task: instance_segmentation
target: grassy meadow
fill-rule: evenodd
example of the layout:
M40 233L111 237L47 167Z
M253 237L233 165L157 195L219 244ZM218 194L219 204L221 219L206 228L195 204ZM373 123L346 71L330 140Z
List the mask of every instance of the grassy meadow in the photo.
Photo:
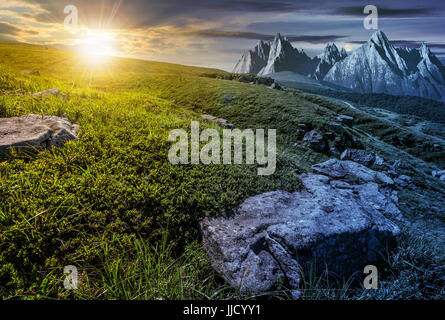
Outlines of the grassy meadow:
M93 64L73 52L0 40L0 118L32 114L64 116L80 126L79 140L67 143L63 148L46 150L36 155L12 154L7 161L0 162L0 299L203 299L246 298L230 287L213 271L201 245L198 222L207 215L217 215L236 206L249 196L277 189L292 191L300 189L298 174L309 171L311 165L330 158L297 145L297 124L304 123L322 132L328 131L330 122L341 113L354 116L358 125L349 131L361 139L365 146L388 159L402 159L415 167L418 184L433 192L414 198L410 191L401 194L402 209L409 215L429 214L435 219L445 219L439 212L428 210L429 197L443 197L440 184L429 178L430 169L443 164L444 153L425 152L416 136L406 143L393 143L392 136L405 137L408 133L388 122L349 107L340 101L290 89L280 90L223 79L224 71L113 57ZM209 114L227 119L238 128L277 129L277 170L273 176L257 176L256 165L171 165L166 157L171 144L167 138L172 129L183 128L189 131L191 120L200 120L200 127L222 129L213 123L202 119L201 114ZM406 231L397 256L388 257L388 268L383 289L371 295L347 283L336 284L345 290L333 290L331 280L319 277L305 281L306 298L384 298L443 297L443 289L435 282L423 291L411 287L418 282L432 283L429 278L442 274L434 267L444 262L435 250L441 250L437 242L421 242ZM63 268L67 265L77 266L80 276L79 290L65 290ZM57 87L66 95L30 98L30 94ZM287 298L279 285L271 295L277 298ZM39 75L29 73L38 69Z

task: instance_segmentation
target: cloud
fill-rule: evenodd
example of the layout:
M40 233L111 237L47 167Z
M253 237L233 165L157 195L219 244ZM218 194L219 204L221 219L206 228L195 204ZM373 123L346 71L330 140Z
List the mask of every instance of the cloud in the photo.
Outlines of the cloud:
M208 37L212 37L219 38L217 37L232 38L240 38L256 40L262 40L269 41L274 39L274 35L264 34L252 32L238 31L230 31L208 30L195 30L193 31L186 31L181 34L185 35L196 36ZM294 42L298 42L321 43L338 40L348 36L342 35L323 35L319 36L311 35L288 35L284 37L286 37L289 41Z
M324 0L308 0L304 1L290 0L71 0L67 1L53 0L0 0L0 34L24 42L36 42L71 46L84 36L80 33L72 34L64 28L63 23L66 16L63 9L68 4L74 5L78 8L80 30L102 28L114 36L119 45L117 49L123 55L182 63L215 65L230 64L239 57L237 53L250 47L260 40L272 40L276 32L281 32L292 42L301 42L305 50L312 50L315 55L328 42L344 42L348 40L358 40L368 36L368 32L362 28L363 9L365 4L361 5L355 0L343 0L328 3ZM375 0L374 4L379 8L380 17L394 17L398 19L383 19L382 28L386 31L393 30L395 39L426 39L437 44L443 40L440 31L445 23L439 15L445 11L445 4L438 1L426 0L421 4L416 0L395 0L389 4L386 0ZM397 18L423 16L424 18L406 20ZM421 44L405 42L407 45L416 46Z
M386 17L407 17L428 16L433 15L437 13L437 9L427 7L413 8L401 8L397 9L377 6L379 17L385 18ZM357 16L364 16L364 6L348 6L346 7L341 7L333 11L335 14Z
M391 43L395 46L413 48L417 48L421 46L423 42L424 41L415 41L399 40L391 41ZM431 43L426 43L429 48L436 48L445 49L445 43L437 43L433 42Z
M208 3L203 5L204 8L212 9L216 10L237 11L260 12L292 12L301 10L303 7L298 5L294 2L272 1L259 1L221 1L218 3Z
M308 35L305 35L301 36L286 36L290 42L295 42L299 41L303 42L316 43L321 43L330 42L342 39L347 37L349 36L341 35L328 35L318 36Z
M20 29L14 26L7 23L0 22L0 34L5 35L15 35L19 33Z
M141 27L163 26L167 25L180 27L188 25L191 21L200 20L209 22L233 19L235 13L239 15L259 13L273 14L295 12L303 8L294 1L254 0L129 0L70 0L68 3L78 8L80 22L87 24L90 28L94 24L102 24L109 28L114 27L119 28L124 26ZM23 2L39 6L40 10L26 12L26 16L33 17L41 22L62 23L65 17L63 10L68 2L52 0L22 0Z
M419 48L424 42L424 41L404 40L390 40L390 43L396 47ZM445 43L427 42L425 42L429 48L445 49ZM349 43L354 44L363 44L367 42L365 41L349 41Z

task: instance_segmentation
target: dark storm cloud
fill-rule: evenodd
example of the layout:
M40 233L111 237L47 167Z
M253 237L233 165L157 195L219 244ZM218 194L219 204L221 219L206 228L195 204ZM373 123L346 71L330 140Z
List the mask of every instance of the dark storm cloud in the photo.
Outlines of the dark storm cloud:
M202 7L212 9L230 11L236 11L259 12L288 12L301 10L305 7L299 6L296 1L285 2L277 1L218 1L218 2L206 4L202 5Z
M5 35L16 35L20 30L20 29L12 25L6 23L0 22L0 34Z
M274 13L299 11L300 7L296 1L275 1L271 0L267 1L249 1L245 0L241 1L232 0L228 1L214 0L166 0L162 1L156 0L71 0L68 2L49 0L24 0L31 4L37 4L47 12L35 14L31 12L25 14L29 16L33 16L41 22L57 22L62 23L65 17L63 10L68 3L77 7L79 12L79 19L84 22L90 23L97 22L98 17L102 16L104 25L111 20L117 28L123 26L140 27L147 27L164 25L177 26L185 26L190 19L196 18L211 21L218 19L230 18L235 13Z
M200 30L196 31L185 32L184 34L194 36L212 37L219 38L217 37L233 38L240 38L258 40L262 40L269 41L274 39L274 35L264 34L251 32L235 31L236 32L229 31L207 30ZM343 35L323 35L319 36L309 35L284 35L289 41L294 42L300 41L312 43L323 43L329 41L333 41L348 37Z
M379 16L384 18L385 17L406 17L427 16L432 15L436 13L437 9L427 7L415 8L400 8L396 9L384 7L377 6ZM334 13L338 14L356 16L364 16L364 6L348 6L346 7L341 7L334 10Z
M165 25L185 26L190 19L201 19L205 21L225 20L230 23L230 18L245 13L273 14L310 11L317 13L338 15L363 16L363 10L366 4L356 5L357 1L347 0L327 2L323 0L309 0L305 1L287 0L149 0L72 0L68 1L44 0L24 0L31 4L38 4L48 12L35 14L40 22L63 22L64 17L63 8L68 4L75 5L79 10L80 20L92 22L99 16L103 16L104 24L108 20L113 20L116 26L130 25L134 27L145 27ZM445 10L445 5L438 1L433 4L419 6L418 1L410 0L396 0L391 2L391 8L381 0L376 0L372 3L378 6L380 17L410 17L434 15Z

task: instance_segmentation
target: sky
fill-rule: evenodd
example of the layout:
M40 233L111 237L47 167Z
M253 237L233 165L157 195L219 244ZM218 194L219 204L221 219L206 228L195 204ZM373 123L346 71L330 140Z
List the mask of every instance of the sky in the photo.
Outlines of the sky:
M399 46L418 47L424 41L444 64L445 60L445 1L385 0L381 1L341 0L332 1L318 0L291 1L285 0L130 0L0 0L0 39L12 40L67 49L91 50L101 44L101 53L144 59L216 68L231 71L243 52L251 48L260 40L270 40L278 32L287 37L295 47L304 49L308 55L313 56L321 52L327 42L335 42L339 48L356 49L376 31L364 29L363 21L367 14L363 13L365 6L371 4L378 8L378 28L384 31L390 40ZM76 29L70 23L67 27L64 22L69 13L63 13L67 5L76 6L78 21Z

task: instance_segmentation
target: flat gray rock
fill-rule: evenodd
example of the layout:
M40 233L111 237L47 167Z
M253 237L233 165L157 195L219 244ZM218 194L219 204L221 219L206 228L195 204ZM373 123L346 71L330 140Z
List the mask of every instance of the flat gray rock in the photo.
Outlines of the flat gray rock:
M30 96L32 96L36 97L39 96L43 97L51 95L54 96L54 95L58 95L60 94L60 90L57 88L52 88L54 89L50 89L35 93Z
M354 183L341 180L342 176L348 177L351 165L336 163L339 167L334 175L329 176L322 174L304 174L300 176L303 186L302 191L291 193L279 190L265 193L248 198L228 216L213 218L205 218L201 223L204 247L214 268L233 286L245 293L259 293L273 290L278 279L283 279L295 299L299 297L300 270L306 271L310 264L318 271L324 271L327 267L329 271L340 276L348 276L357 272L362 274L364 266L378 262L385 250L394 247L396 237L400 232L399 227L384 216L400 213L397 207L397 193L376 181L376 174L369 174L368 178Z
M390 177L384 173L370 169L365 166L355 162L351 161L343 161L336 159L331 159L327 161L319 164L317 164L312 166L312 169L316 172L328 176L332 178L341 178L347 182L355 184L358 184L370 182L375 182L381 184L389 185L393 185L394 181Z
M45 148L53 146L59 147L63 146L66 141L77 139L76 132L78 126L71 123L68 119L54 116L44 116L31 114L19 117L0 118L0 159L6 158L9 154L12 147L20 151L36 151L43 147Z
M230 123L225 119L221 118L217 118L211 115L204 114L203 116L202 114L202 118L208 120L212 121L217 123L223 127L230 129L234 128L234 125Z

